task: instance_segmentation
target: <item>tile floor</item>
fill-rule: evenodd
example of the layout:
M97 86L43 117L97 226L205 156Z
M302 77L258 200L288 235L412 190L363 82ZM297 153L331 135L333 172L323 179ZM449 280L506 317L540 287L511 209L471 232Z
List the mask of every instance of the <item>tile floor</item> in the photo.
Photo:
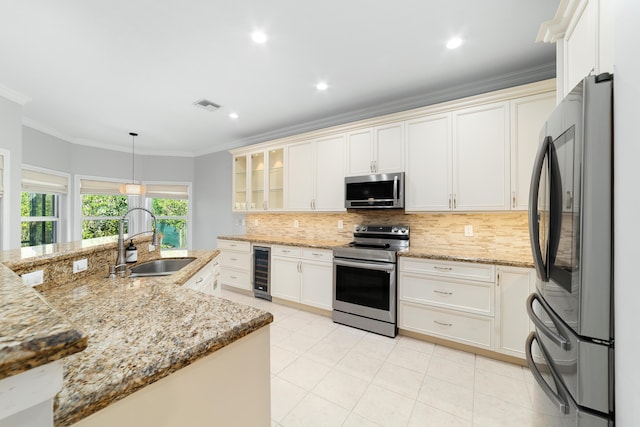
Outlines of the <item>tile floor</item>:
M528 369L480 356L401 336L392 339L334 323L328 317L250 297L223 289L223 297L270 311L274 316L271 332L271 406L272 426L350 426L453 426L493 427L500 426L535 427L559 426L558 413L538 386Z

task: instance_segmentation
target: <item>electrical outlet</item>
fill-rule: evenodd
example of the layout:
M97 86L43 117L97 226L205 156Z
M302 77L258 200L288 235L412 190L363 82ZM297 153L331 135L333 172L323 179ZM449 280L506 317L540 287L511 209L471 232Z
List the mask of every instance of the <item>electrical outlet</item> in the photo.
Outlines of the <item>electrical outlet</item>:
M344 220L338 220L338 224L337 225L338 229L343 229L344 226L343 221Z
M299 222L297 219L295 220L294 221L293 227L295 228L298 228L299 226Z
M470 237L473 236L473 226L471 225L465 225L464 230L464 234L466 237Z
M43 270L38 270L33 272L27 273L21 275L22 278L24 283L30 286L34 286L39 285L43 283Z
M258 226L259 225L259 221L260 220L256 219L254 221L254 226Z
M87 259L81 259L73 262L73 273L78 273L87 270L88 266L88 262Z

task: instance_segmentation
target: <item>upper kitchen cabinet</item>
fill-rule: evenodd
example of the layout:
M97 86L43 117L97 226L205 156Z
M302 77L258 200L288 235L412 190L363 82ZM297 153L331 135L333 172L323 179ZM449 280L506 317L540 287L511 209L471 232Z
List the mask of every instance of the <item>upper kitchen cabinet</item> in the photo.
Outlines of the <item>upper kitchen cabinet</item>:
M429 211L446 211L452 208L450 197L452 184L451 159L452 148L451 127L451 112L423 117L405 122L406 134L406 161L405 200L406 210Z
M233 211L253 211L282 210L284 206L284 147L254 151L244 154L238 154L234 156Z
M345 134L339 134L308 141L287 145L286 200L287 198L286 209L297 211L344 211L345 141Z
M609 0L569 0L560 2L554 19L542 23L538 34L537 41L557 43L557 101L563 99L581 80L592 72L596 74L613 71L613 2Z
M528 205L529 191L533 165L537 149L540 143L540 132L545 122L555 107L555 92L548 92L511 100L510 110L511 116L511 210L526 210Z
M365 175L373 173L404 172L404 135L403 122L396 122L350 132L347 135L347 176Z
M510 175L509 160L509 102L498 102L454 111L452 116L453 124L453 154L453 173L451 199L451 205L454 210L470 211L509 210Z

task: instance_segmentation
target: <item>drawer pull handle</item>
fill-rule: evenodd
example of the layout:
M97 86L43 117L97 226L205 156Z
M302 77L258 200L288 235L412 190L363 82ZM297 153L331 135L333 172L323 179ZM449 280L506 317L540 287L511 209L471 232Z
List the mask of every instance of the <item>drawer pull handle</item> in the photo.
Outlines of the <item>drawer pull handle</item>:
M237 261L237 258L230 258L230 261Z
M448 267L434 266L434 269L444 271L451 271L452 269L452 267Z
M234 275L230 276L231 279L237 279L237 276L232 276Z
M448 327L454 326L453 325L452 323L442 322L435 320L433 322L438 325Z
M205 279L201 277L200 279L195 282L195 284L199 284L200 283Z
M320 253L315 253L315 252L311 254L314 256L321 256L324 254Z
M438 294L445 295L452 295L453 293L453 292L437 290L438 289L434 290L433 291L433 292Z
M288 250L282 250L283 253L289 253L292 251Z

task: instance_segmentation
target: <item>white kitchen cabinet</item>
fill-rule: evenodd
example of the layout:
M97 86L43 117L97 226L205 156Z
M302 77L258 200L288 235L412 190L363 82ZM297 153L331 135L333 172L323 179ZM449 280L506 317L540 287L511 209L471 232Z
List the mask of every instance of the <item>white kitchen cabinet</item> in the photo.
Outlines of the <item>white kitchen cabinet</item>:
M271 256L271 296L327 310L332 310L332 251L321 249L302 248L285 246L273 246Z
M509 102L499 102L453 111L453 173L451 201L453 210L472 211L509 210L510 186L509 145Z
M347 176L365 175L373 173L404 172L404 122L396 122L369 128L362 129L347 133L347 155L348 159L347 170Z
M528 206L529 190L534 160L540 142L540 133L543 126L556 105L555 98L555 92L549 92L516 99L510 102L511 116L511 210L526 210Z
M535 270L526 268L497 266L496 295L496 304L499 308L497 316L496 346L495 351L521 358L525 358L525 341L532 328L526 309L526 299L535 289Z
M596 74L607 72L613 73L613 2L609 0L570 0L561 2L553 19L542 23L538 36L537 41L556 42L558 54L556 63L557 87L557 101L562 100L578 82L592 72Z
M184 288L191 289L211 295L221 297L221 290L219 283L220 268L217 259L213 259L191 277L183 286Z
M491 265L428 260L406 257L399 258L398 303L398 328L407 330L487 349L493 349L494 336L495 294L495 267Z
M217 258L220 265L220 271L219 284L249 291L251 290L251 263L252 259L251 246L249 242L220 239L217 239L217 247L220 252Z
M287 154L288 164L286 176L287 210L302 211L344 211L344 191L345 139L344 133L309 141L287 145Z
M258 150L234 156L233 179L233 210L238 212L251 211L265 211L282 210L284 206L284 147Z
M445 211L451 209L450 198L452 191L452 169L451 158L452 150L451 127L451 112L423 117L405 122L406 136L406 166L405 189L405 206L407 211Z

